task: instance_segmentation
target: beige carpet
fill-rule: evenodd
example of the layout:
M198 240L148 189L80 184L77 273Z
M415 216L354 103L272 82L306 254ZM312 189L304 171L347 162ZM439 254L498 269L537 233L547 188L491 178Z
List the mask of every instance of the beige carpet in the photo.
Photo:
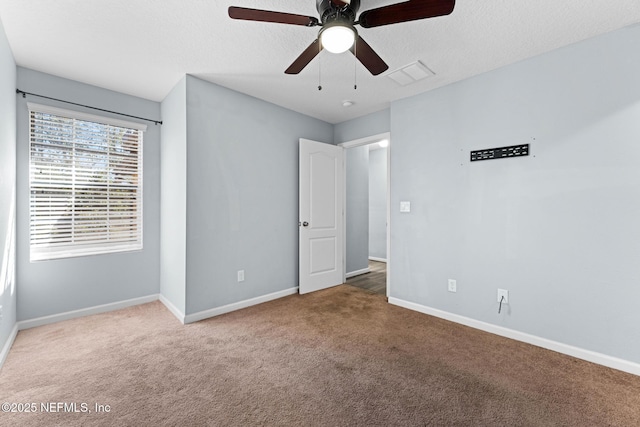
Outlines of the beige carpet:
M183 327L159 302L41 327L20 332L0 374L0 402L37 403L37 413L0 413L0 426L61 425L152 426L426 426L568 426L640 426L640 378L387 304L383 297L345 285L304 296L296 295ZM56 403L75 403L77 412L42 413L42 403L65 410ZM110 412L95 413L95 403L110 406Z

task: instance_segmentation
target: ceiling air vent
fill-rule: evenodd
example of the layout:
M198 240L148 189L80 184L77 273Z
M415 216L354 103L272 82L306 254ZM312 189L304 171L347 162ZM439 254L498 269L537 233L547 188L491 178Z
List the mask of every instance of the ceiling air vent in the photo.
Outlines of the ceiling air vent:
M432 71L419 61L416 61L397 70L386 75L391 79L402 86L417 82L426 78L434 75L434 72Z

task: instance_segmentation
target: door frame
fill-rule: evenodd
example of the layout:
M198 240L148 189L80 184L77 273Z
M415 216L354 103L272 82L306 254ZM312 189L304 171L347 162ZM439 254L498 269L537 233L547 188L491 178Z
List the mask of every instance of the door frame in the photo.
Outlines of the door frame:
M387 240L386 244L387 248L386 283L386 297L390 298L391 280L390 282L391 259L391 214L390 199L391 177L391 148L392 144L390 131L353 140L337 144L345 149L353 148L372 144L384 139L389 141L387 148L387 189L386 194L387 204L386 208L387 224L386 230L387 236ZM343 254L343 282L346 282L346 219L342 226ZM344 187L343 192L343 206L346 211L346 173L347 163L345 159L343 163L344 167L343 176L344 176L343 183Z

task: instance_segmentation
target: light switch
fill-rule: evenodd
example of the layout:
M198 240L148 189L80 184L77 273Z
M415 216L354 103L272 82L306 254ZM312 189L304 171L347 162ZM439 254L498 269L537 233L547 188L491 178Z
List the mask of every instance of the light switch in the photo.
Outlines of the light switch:
M401 201L400 204L400 212L403 213L407 213L411 211L410 202L408 201Z

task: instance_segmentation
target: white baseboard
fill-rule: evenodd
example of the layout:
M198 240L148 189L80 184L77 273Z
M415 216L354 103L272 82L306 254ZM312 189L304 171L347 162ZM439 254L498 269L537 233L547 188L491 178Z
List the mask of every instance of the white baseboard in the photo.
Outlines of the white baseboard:
M19 329L17 324L16 324L11 332L7 341L3 347L1 352L0 353L0 370L1 370L4 363L15 340Z
M345 277L348 279L349 278L364 274L365 274L370 272L370 268L367 267L367 268L346 273Z
M383 263L387 263L387 259L386 258L382 258L370 256L367 258L372 261L383 262Z
M147 303L155 301L159 299L159 294L149 295L149 296L131 299L118 302L101 305L52 315L21 321L18 322L18 329L22 330L54 323L75 318L98 314Z
M227 313L255 305L298 293L298 287L294 287L285 290L257 297L219 307L186 315L184 323L187 324L195 322Z
M474 319L399 299L390 297L388 303L437 317L497 335L523 342L554 351L604 366L640 376L640 364L633 362L554 341Z
M185 314L180 311L174 304L161 294L160 293L159 298L160 302L183 324L185 324Z

